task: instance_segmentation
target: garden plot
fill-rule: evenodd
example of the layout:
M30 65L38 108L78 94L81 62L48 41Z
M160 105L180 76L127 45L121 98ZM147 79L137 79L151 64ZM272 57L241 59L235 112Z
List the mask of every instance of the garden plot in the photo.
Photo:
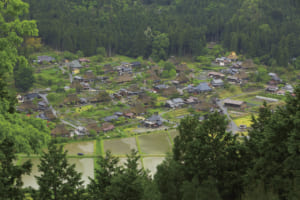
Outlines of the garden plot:
M82 153L86 155L86 154L91 155L94 153L94 141L86 141L82 142L70 143L66 144L64 149L68 151L68 155L77 155L78 153Z
M111 151L113 155L125 155L130 153L131 151L131 149L137 150L136 139L132 137L133 138L125 138L119 139L105 140L103 141L104 145L104 151L110 150Z
M24 175L22 176L23 186L21 187L31 187L35 189L38 189L39 185L38 187L37 181L35 177L36 176L40 176L41 174L42 173L38 172L38 166L40 162L39 158L33 158L31 159L24 159L21 161L21 165L22 164L28 160L31 160L32 164L32 167L30 175Z
M149 170L150 171L150 175L153 177L157 170L157 166L163 162L165 158L163 157L146 157L142 159L144 160L143 161L145 170Z
M94 177L94 159L92 158L84 158L80 159L74 158L69 158L68 161L71 164L75 164L75 170L78 172L82 173L81 180L84 181L84 185L86 186L90 182L89 177L93 179Z
M171 143L169 138L167 134L165 133L157 133L159 134L143 135L138 137L140 148L142 154L153 154L151 155L159 154L157 155L165 154L171 150Z

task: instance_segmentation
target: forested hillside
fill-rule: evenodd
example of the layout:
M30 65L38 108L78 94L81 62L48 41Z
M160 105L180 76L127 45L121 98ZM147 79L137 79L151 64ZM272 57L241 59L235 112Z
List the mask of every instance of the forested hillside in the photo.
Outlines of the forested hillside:
M296 0L180 0L160 0L143 0L138 1L126 0L93 0L89 1L81 0L26 0L30 5L30 19L36 20L44 43L58 50L67 50L75 52L79 50L83 51L85 55L95 54L98 47L105 47L108 54L121 54L135 57L140 56L151 57L157 60L164 59L171 54L180 56L205 54L205 48L206 42L218 42L224 45L227 49L253 57L258 57L266 64L284 66L294 58L300 56L300 30L300 2Z

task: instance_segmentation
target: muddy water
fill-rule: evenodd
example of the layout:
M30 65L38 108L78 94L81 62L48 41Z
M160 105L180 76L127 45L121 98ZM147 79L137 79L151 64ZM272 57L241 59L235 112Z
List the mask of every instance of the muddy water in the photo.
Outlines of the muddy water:
M142 154L165 154L171 150L171 143L169 138L167 134L163 133L159 133L161 134L143 135L138 137L140 147Z
M104 149L105 151L109 150L115 155L125 155L130 153L131 151L131 149L133 149L137 150L137 147L135 138L124 138L120 139L116 139L108 140L104 140Z
M118 166L124 166L125 168L125 164L127 160L127 158L119 158L119 161ZM140 160L138 160L138 168L141 169L142 169L142 165Z
M94 159L92 158L84 158L80 159L74 158L69 158L68 160L70 164L75 164L76 167L75 168L76 171L82 173L82 175L81 180L85 182L84 183L85 186L90 183L89 177L94 178Z
M71 158L67 161L71 164L75 164L76 166L75 168L77 172L83 173L82 174L82 178L80 178L84 181L84 185L86 185L90 182L88 178L89 177L94 178L94 160L91 158L83 158L81 159ZM31 161L33 165L32 167L31 174L22 176L23 184L24 182L23 187L31 187L35 189L38 189L38 186L35 176L40 176L41 174L42 173L38 172L38 167L37 167L40 162L38 158L32 158ZM29 159L23 159L21 163L25 161Z
M31 173L30 175L23 175L22 178L23 183L23 187L31 187L35 189L38 189L38 185L36 180L35 177L36 176L40 176L41 174L42 173L38 172L38 166L40 162L39 158L32 158L31 160L32 164L32 168ZM29 159L24 159L20 162L23 163L25 162Z
M162 163L165 158L163 157L145 157L144 159L143 157L143 162L145 170L149 170L150 171L150 175L153 177L157 170L157 166Z
M87 141L83 142L69 143L65 145L64 149L68 151L68 155L78 155L76 154L81 153L90 155L94 153L94 141Z

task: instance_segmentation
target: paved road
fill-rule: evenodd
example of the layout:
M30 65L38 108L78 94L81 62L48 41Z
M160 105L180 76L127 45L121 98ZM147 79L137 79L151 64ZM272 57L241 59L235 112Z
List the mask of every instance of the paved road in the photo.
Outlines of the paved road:
M229 121L229 126L228 131L230 131L234 134L240 131L240 129L239 128L231 118L228 112L226 107L224 106L223 101L226 99L222 99L224 100L217 101L217 104L219 107L227 117L228 118L230 122Z
M40 94L39 92L39 94L43 100L48 106L49 104L49 100L48 102L47 95L49 94ZM51 106L53 105L50 105L50 108L54 116L57 118L57 114L56 110Z
M48 102L47 95L49 94L43 94L39 93L39 94L43 100L48 106L49 104L49 100Z
M66 121L61 119L61 122L74 128L77 129L78 127Z
M70 81L71 84L73 82L73 78L72 73L69 73Z

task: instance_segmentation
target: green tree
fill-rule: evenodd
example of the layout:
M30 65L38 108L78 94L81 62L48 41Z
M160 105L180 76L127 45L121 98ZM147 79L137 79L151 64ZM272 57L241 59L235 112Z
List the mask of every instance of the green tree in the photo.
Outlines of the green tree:
M137 155L137 151L133 150L132 149L131 154L127 155L127 159L123 173L120 173L113 177L111 181L111 186L107 187L107 191L109 199L120 200L129 200L127 199L135 200L139 200L143 199L145 191L145 184L150 181L150 180L143 168L140 168L138 163L139 163L140 156Z
M242 185L243 181L241 177L245 172L246 167L246 163L244 159L245 149L237 140L237 135L232 135L232 133L226 132L227 124L226 118L217 113L209 115L209 118L200 124L197 117L189 117L181 121L179 128L179 136L175 138L175 142L173 151L174 153L174 160L182 165L182 169L184 173L185 180L190 181L197 179L200 185L206 180L210 179L215 182L219 192L223 199L233 199L239 197L242 193Z
M123 173L123 169L122 168L118 166L119 160L117 157L113 157L110 151L107 151L105 157L100 156L97 161L98 168L96 168L95 172L94 179L90 179L90 183L88 186L88 192L91 199L108 199L107 195L107 188L112 184L111 182L113 177L121 173Z
M23 184L21 177L22 175L30 173L32 165L30 161L27 161L21 165L14 165L14 161L16 160L14 139L13 139L9 137L7 138L6 138L0 142L0 199L22 199L24 198L24 194L22 188L21 188Z
M152 48L152 52L151 57L157 62L161 60L165 60L167 59L169 44L170 44L169 41L168 35L165 33L156 32L155 36L153 37Z
M35 80L33 74L34 71L32 67L28 65L28 64L25 58L23 57L21 58L20 58L14 69L14 75L15 85L20 91L25 92L29 90L32 86Z
M155 184L156 184L160 193L161 197L162 200L166 199L171 200L181 200L182 198L182 193L180 189L180 188L182 184L185 179L183 170L181 169L181 165L177 162L169 155L163 162L163 163L158 166L157 167L157 172L154 177Z
M163 71L162 73L162 77L165 78L171 78L176 76L176 71L175 67L172 63L168 62L167 61L164 65Z
M290 95L287 98L285 106L277 108L276 112L272 113L268 107L262 108L258 117L258 119L254 120L253 129L249 134L250 138L246 143L250 155L249 157L250 161L247 173L247 180L254 182L261 181L266 190L271 190L282 199L296 198L299 193L295 192L300 189L298 185L300 169L299 165L300 161L299 150L300 138L299 140L300 98L300 87L298 86L295 91L296 96L294 97Z
M111 152L106 152L106 157L100 157L97 163L99 167L95 172L95 179L90 182L88 189L89 195L91 199L116 200L127 200L129 199L134 200L138 200L145 199L143 200L157 199L157 191L155 187L145 171L139 167L139 161L140 157L138 156L136 151L132 150L131 154L127 156L127 160L124 167L119 167L119 159L112 156Z
M48 145L48 152L44 152L40 160L42 162L38 165L38 169L41 174L40 176L36 176L37 182L39 186L39 199L47 199L62 200L66 199L75 200L79 200L83 199L83 194L84 190L83 186L83 182L81 179L81 173L76 172L74 164L70 165L67 160L67 151L63 152L63 147L62 145L58 147L52 142Z
M38 32L35 21L21 20L18 18L28 12L28 4L24 3L20 0L11 0L9 1L1 1L0 4L0 41L0 78L0 100L6 99L10 105L8 109L10 113L14 112L15 97L13 92L9 92L8 86L7 82L11 79L13 70L18 61L21 60L26 63L24 57L18 54L18 49L21 45L23 41L23 37L28 36L37 36Z

